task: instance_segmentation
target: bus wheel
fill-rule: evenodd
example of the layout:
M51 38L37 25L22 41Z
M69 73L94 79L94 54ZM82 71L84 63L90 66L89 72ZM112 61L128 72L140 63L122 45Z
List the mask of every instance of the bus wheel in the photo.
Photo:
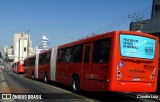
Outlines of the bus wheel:
M72 80L72 88L74 93L79 93L80 89L80 83L78 77L73 77Z
M47 83L48 83L48 76L46 72L44 75L44 82Z

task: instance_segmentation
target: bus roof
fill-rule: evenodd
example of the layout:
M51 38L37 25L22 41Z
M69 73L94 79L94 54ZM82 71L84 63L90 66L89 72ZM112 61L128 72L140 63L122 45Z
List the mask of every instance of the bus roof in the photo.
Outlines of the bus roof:
M97 39L97 40L100 39L106 38L106 37L111 35L109 34L137 34L142 36L146 35L148 37L153 38L157 38L155 36L147 34L142 32L132 31L121 30L117 30L117 31L108 32L106 33L100 34L93 36L83 39L79 40L73 42L58 46L58 48L68 47L71 46L79 44L86 43L93 41Z

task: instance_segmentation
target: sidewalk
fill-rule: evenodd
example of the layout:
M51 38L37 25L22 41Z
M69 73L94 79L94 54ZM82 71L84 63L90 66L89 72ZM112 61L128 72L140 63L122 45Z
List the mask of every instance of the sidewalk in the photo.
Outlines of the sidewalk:
M11 99L9 100L5 99L1 99L2 98L2 94L4 94L11 93L11 92L5 80L4 76L2 72L2 70L4 69L0 68L0 93L1 97L0 95L0 102L13 102L15 101Z

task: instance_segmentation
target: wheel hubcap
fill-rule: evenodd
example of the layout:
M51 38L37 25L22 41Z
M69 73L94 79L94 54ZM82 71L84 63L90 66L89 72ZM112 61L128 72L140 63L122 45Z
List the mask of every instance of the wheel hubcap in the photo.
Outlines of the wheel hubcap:
M45 83L47 80L45 75L45 77Z
M73 85L73 89L76 90L76 82L74 80Z

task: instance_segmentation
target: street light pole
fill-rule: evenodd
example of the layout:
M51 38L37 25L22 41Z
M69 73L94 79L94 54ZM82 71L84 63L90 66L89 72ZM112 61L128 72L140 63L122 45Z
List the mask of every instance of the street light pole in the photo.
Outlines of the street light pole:
M29 46L30 48L29 44L30 34L29 36L29 31L28 29L28 34L27 47L27 57L29 57Z
M73 42L74 41L76 40L70 35L68 35L66 36L72 38Z

